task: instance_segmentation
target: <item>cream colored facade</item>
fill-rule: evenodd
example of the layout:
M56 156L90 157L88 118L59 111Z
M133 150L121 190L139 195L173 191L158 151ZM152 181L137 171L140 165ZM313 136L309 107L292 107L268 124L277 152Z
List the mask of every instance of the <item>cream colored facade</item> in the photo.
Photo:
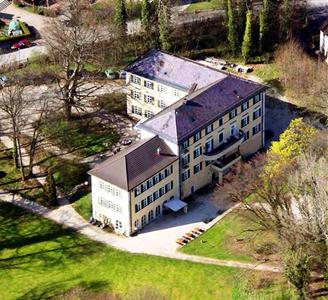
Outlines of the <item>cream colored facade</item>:
M180 198L179 189L179 164L178 160L161 171L162 172L167 168L172 168L172 173L168 176L143 192L136 196L136 188L143 186L141 185L147 184L148 180L153 180L154 177L159 175L159 172L137 187L130 191L131 215L132 232L143 227L159 216L162 215L164 207L164 203L169 200L173 198ZM142 203L144 200L147 205L142 208ZM155 200L155 193L158 193L159 197ZM161 195L160 191L162 188L163 194ZM151 201L148 200L151 196Z
M129 73L127 73L126 79L126 83L128 91L127 96L127 113L131 116L138 119L148 119L162 110L166 107L170 105L187 95L187 91L180 87L170 85L164 82L159 82L147 79L146 78Z
M254 105L254 97L248 101L248 108L242 111L242 105L237 106L237 115L230 119L230 112L226 113L222 118L219 118L211 124L208 124L205 128L201 129L201 139L194 141L195 135L188 139L189 146L186 150L180 144L181 188L181 197L184 198L211 182L214 176L222 182L224 173L232 165L229 164L220 169L212 165L216 159L211 160L205 155L206 151L205 144L213 139L213 144L212 151L225 143L223 142L230 137L232 128L236 131L242 130L245 135L245 138L225 149L224 152L218 153L218 156L223 155L228 156L236 152L241 153L240 157L236 157L235 161L238 161L242 156L246 157L256 152L264 146L264 130L265 94L264 92L256 96L259 100ZM189 163L183 167L182 157L189 155ZM201 147L201 153L203 153L194 159L194 150ZM201 163L202 167L199 172L195 173L193 167ZM242 127L242 119L248 116L249 121L247 125ZM257 118L253 119L254 112L259 111L260 108L261 113ZM253 134L253 128L260 125L260 131ZM188 169L190 178L183 180L183 173L188 173ZM211 132L206 133L206 127L213 125ZM220 140L219 135L223 133L223 139Z

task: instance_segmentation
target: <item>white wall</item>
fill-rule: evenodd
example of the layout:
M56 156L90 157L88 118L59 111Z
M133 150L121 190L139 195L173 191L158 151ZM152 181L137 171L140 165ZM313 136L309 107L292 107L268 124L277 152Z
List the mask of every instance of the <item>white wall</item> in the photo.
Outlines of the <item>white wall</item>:
M320 31L320 51L324 56L328 56L328 35L326 35L322 32L324 31Z
M131 232L130 215L130 199L129 192L122 189L118 187L104 181L94 176L91 176L92 192L92 200L93 218L99 221L104 222L108 218L112 224L114 228L117 220L122 223L122 229L116 231L120 233L127 235ZM100 197L120 207L120 212L114 210L116 209L106 207L98 203ZM118 191L119 195L113 195L113 193L109 192L99 186L101 182L106 186L114 189Z

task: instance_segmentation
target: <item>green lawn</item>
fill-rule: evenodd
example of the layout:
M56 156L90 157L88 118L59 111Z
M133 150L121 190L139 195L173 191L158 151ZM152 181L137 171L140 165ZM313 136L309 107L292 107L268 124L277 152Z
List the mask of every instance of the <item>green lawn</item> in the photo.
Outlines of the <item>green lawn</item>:
M190 12L197 11L210 10L221 9L223 6L223 1L221 0L212 0L210 1L205 1L194 3L193 3L187 7L186 11Z
M89 240L71 231L49 221L8 204L0 203L0 276L1 280L0 291L0 299L47 299L55 297L61 298L62 294L72 289L84 290L94 293L106 291L113 294L124 296L130 295L129 299L160 299L156 297L134 297L146 287L171 299L221 299L255 299L235 296L241 294L238 284L241 280L253 275L262 276L263 272L246 273L242 270L238 269L199 264L143 255L135 255L113 249ZM256 299L281 299L271 297L267 290L262 293L263 297L257 297Z
M245 217L246 211L240 209L232 212L225 217L209 230L198 238L182 248L181 251L185 253L222 259L229 260L235 260L245 262L256 262L254 255L255 254L268 256L276 254L272 250L275 246L273 237L266 233L259 231L249 231L255 228L254 224Z
M84 196L75 202L74 203L73 205L75 209L84 219L89 220L92 214L92 206L91 193Z

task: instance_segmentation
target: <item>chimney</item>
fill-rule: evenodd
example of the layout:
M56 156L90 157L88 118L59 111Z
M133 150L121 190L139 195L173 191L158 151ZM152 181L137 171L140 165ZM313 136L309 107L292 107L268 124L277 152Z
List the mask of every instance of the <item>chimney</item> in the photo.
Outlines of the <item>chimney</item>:
M161 155L161 149L159 148L157 148L156 155L159 156Z

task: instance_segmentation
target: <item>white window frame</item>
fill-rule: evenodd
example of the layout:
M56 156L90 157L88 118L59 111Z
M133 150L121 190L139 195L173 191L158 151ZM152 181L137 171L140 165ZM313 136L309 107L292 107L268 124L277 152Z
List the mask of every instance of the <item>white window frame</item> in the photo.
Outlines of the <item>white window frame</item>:
M159 99L158 102L158 106L161 108L165 108L167 105L165 100L161 99Z
M145 112L145 117L147 118L151 118L155 115L153 111L146 109Z
M150 89L154 89L154 83L152 81L148 80L144 80L144 85L145 87Z
M131 112L134 114L142 116L142 108L138 106L134 105L132 105L131 108Z
M144 102L150 104L154 105L155 99L153 96L146 94L144 94Z

